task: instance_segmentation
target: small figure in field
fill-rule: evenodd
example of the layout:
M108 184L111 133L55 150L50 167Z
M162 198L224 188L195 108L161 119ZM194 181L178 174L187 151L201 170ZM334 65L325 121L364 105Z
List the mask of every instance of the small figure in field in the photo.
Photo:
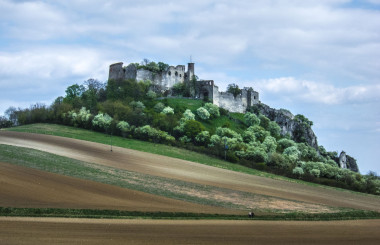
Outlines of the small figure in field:
M253 218L255 216L253 212L249 212L248 216L250 217L248 218Z

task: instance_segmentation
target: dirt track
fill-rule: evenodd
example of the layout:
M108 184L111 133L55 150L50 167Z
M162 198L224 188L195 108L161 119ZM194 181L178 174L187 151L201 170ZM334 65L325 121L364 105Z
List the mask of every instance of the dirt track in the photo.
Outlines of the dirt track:
M325 222L253 221L211 221L203 220L199 221L151 220L103 220L48 218L12 218L0 217L0 244L133 244L335 244L378 244L380 237L378 230L380 226L380 220L339 221Z
M284 181L270 179L221 169L177 159L126 149L115 147L113 152L110 152L108 146L101 144L47 135L0 131L0 143L32 148L64 156L114 167L163 177L183 180L196 183L205 184L254 193L313 203L323 204L338 207L347 207L380 211L380 198L365 195L361 195L317 187L313 187Z
M53 208L103 209L110 209L136 211L155 211L178 212L211 213L237 213L237 211L195 204L158 196L100 183L55 174L0 162L0 207L7 207Z

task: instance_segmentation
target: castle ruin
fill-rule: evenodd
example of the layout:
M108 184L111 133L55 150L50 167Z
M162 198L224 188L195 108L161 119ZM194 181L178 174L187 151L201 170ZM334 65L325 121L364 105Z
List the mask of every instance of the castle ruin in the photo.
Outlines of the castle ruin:
M170 91L173 86L178 83L184 83L188 85L194 82L191 92L192 97L198 99L208 99L214 104L231 112L237 112L244 113L249 106L259 103L259 93L250 88L243 88L240 94L235 97L233 94L226 92L219 92L219 88L215 84L213 80L194 80L195 73L194 68L194 63L188 63L187 72L185 69L185 65L170 66L167 70L157 73L143 68L138 68L134 62L124 67L122 62L121 62L110 65L109 71L109 80L114 80L133 79L137 81L148 80L152 81L152 88L157 92L161 92Z

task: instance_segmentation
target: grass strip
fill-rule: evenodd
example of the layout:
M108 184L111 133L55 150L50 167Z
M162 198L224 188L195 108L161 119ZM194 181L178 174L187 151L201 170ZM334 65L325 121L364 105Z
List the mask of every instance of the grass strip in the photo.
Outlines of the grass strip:
M300 221L322 221L345 220L372 219L380 219L380 213L373 211L365 211L359 210L330 214L318 214L296 213L291 213L280 215L256 215L255 217L251 218L245 215L234 215L212 214L195 213L173 212L145 212L135 211L113 210L80 209L69 209L47 208L22 208L0 207L0 216L7 217L52 217L75 218L115 219L194 219L231 220L277 220Z

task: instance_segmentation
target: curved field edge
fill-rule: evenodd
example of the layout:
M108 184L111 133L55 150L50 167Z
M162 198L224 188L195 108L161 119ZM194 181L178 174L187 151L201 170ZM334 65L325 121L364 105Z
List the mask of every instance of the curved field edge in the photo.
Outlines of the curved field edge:
M236 210L250 210L261 213L289 213L293 212L316 213L337 213L351 211L351 209L334 208L319 204L308 203L276 197L250 193L213 186L199 184L140 173L81 161L33 149L0 144L0 161L62 175L89 180L156 195L183 201L200 204ZM278 206L279 202L284 206Z
M306 221L321 221L344 220L373 219L380 219L380 213L373 211L356 210L330 214L311 214L299 212L289 213L285 214L257 215L251 218L246 215L207 214L197 213L171 212L146 212L132 211L110 210L78 209L39 208L22 208L0 207L0 216L9 217L52 217L75 218L115 219L202 219L225 220L283 220Z
M318 184L290 178L261 171L225 161L214 157L199 153L184 149L166 145L154 143L116 136L112 136L112 139L106 134L74 127L56 124L39 123L35 124L32 124L3 129L0 130L31 133L51 135L82 140L120 147L155 154L179 159L198 163L228 170L264 177L296 183L311 186L327 189L340 190L338 191L353 193L359 195L370 195L369 194L328 186ZM380 199L380 196L371 195L371 196L376 197Z

